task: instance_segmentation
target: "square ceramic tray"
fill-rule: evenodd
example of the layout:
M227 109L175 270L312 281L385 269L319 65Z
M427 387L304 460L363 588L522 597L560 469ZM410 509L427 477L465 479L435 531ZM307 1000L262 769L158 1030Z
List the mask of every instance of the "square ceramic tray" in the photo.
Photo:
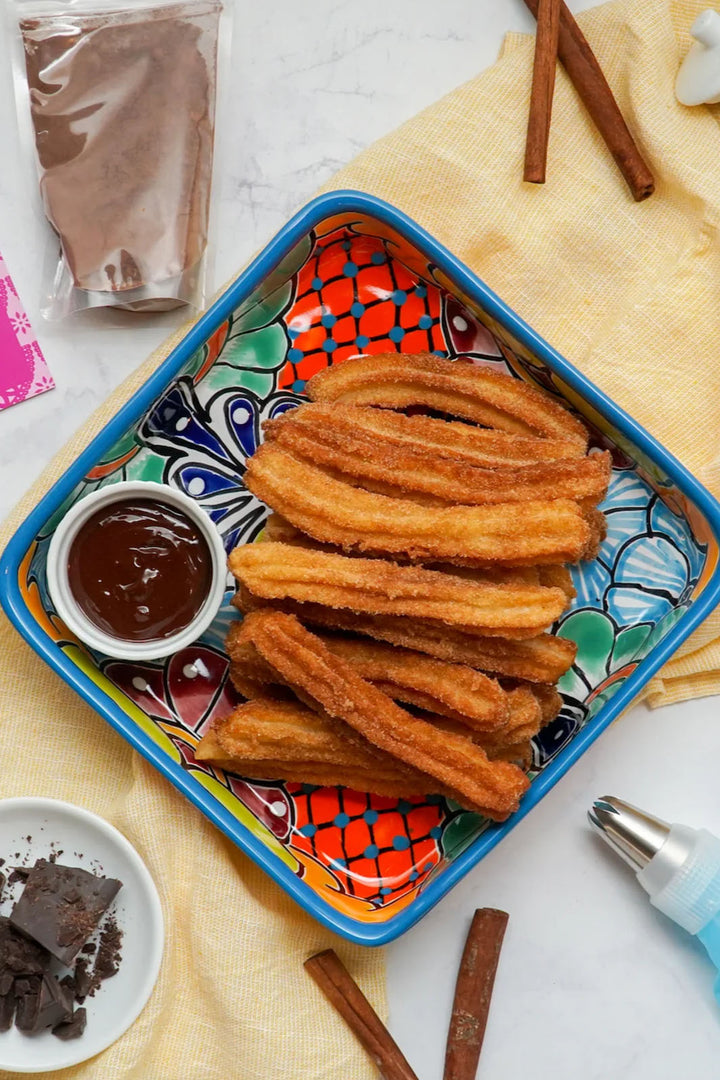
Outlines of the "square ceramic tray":
M0 600L17 628L45 660L218 826L316 918L348 938L366 944L386 943L414 924L535 805L719 601L720 507L680 464L531 330L461 263L409 219L377 199L349 191L322 196L296 216L216 303L42 500L15 535L1 559ZM192 495L215 520L228 549L257 539L267 512L243 486L244 463L259 443L262 421L301 402L305 381L317 370L358 353L390 350L463 357L532 382L567 401L586 419L595 445L611 449L615 468L605 509L610 531L597 560L572 570L578 596L555 630L579 643L577 662L560 683L565 707L534 742L533 783L518 812L505 825L491 825L439 797L401 802L339 789L253 781L196 763L193 748L210 723L234 705L222 641L235 612L228 602L202 640L164 662L132 664L90 653L63 627L49 601L45 578L46 551L56 523L73 502L100 485L131 479L164 481Z

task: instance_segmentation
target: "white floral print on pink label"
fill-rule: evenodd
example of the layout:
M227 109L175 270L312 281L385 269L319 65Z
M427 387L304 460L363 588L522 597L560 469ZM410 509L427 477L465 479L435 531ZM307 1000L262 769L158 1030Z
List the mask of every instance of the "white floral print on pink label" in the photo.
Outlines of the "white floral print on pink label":
M54 382L4 262L0 253L0 410L55 387Z

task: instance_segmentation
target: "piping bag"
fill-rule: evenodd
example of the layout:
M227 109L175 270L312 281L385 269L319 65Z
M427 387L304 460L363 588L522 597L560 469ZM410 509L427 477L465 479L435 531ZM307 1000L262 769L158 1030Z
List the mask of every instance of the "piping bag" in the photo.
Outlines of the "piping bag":
M708 831L679 824L670 824L613 796L605 796L595 801L588 815L591 824L609 845L635 872L638 881L648 894L651 902L656 908L701 941L716 969L720 972L720 840ZM714 985L715 998L720 1005L720 974Z

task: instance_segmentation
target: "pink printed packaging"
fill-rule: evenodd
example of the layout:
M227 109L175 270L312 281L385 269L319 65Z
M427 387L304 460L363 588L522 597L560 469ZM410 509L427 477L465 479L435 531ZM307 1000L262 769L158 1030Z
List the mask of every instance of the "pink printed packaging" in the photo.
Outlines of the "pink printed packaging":
M53 380L3 259L0 253L0 410L55 387Z

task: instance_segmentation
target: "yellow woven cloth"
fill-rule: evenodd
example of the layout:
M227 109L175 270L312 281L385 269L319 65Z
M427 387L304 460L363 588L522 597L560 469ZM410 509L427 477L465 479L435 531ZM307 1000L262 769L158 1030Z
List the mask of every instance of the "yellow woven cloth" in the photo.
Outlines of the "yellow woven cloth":
M458 255L514 309L687 465L716 495L720 497L720 253L720 133L717 109L681 107L672 92L678 66L691 41L686 31L707 0L624 0L589 11L578 18L656 178L656 194L636 205L563 70L558 72L549 148L547 183L540 187L522 182L524 145L534 43L529 37L509 36L501 59L490 71L464 85L373 146L333 179L327 188L357 188L381 196L409 214ZM720 613L713 615L649 686L649 701L660 704L720 691Z
M720 372L718 368L720 252L718 245L720 132L711 109L684 110L673 98L673 82L690 23L706 1L624 0L583 15L581 22L657 177L657 193L643 204L635 204L564 75L558 77L546 186L523 186L521 173L532 58L531 40L512 37L498 64L372 147L334 180L331 187L356 187L379 195L411 214L481 275L504 299L683 460L712 489L720 495ZM372 1077L376 1073L302 971L304 956L332 942L323 932L224 839L25 647L3 619L0 623L0 715L3 737L0 796L40 793L82 803L118 825L145 857L162 894L169 935L159 985L141 1017L126 1036L96 1060L60 1075L88 1080L313 1080ZM720 690L720 617L711 618L650 688L653 704ZM175 344L177 334L135 373L64 449L5 526L2 544L42 494ZM333 942L381 1012L384 1008L381 954Z

